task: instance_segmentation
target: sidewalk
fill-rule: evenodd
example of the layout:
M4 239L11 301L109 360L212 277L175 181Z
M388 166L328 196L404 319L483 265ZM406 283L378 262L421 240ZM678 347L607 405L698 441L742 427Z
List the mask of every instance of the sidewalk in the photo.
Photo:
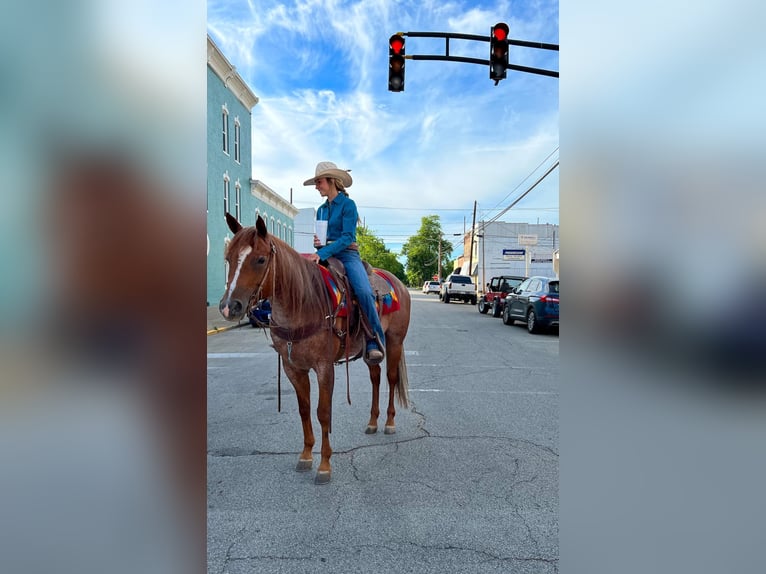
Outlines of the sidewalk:
M223 331L242 326L249 326L249 319L245 318L237 322L227 321L221 314L216 304L207 307L207 335L214 334Z

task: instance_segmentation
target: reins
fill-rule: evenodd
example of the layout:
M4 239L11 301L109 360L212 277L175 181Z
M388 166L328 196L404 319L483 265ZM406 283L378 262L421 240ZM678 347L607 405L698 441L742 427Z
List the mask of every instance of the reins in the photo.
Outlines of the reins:
M323 328L331 330L338 313L339 309L333 313L329 295L325 295L329 312L323 322L306 325L294 329L275 324L272 316L269 322L270 334L286 341L288 352L287 360L291 363L292 348L293 344L310 337ZM276 285L276 271L271 267L277 253L276 245L270 240L270 250L269 259L263 277L251 296L248 307L252 306L252 301L260 299L261 290L270 270L272 277L272 297L275 293ZM347 325L345 337L347 388L347 400L349 405L351 404L348 362L349 362L348 351L349 320L347 318ZM278 364L277 382L278 392L278 412L281 412L281 355L277 352ZM348 304L349 293L346 289L345 298ZM344 333L336 333L342 339Z

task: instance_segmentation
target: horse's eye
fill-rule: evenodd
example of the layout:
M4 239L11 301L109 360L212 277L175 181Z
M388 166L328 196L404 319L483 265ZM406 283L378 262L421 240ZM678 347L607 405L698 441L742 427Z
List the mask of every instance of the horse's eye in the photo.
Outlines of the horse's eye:
M262 264L266 262L266 257L264 256L260 256L257 261L258 264Z

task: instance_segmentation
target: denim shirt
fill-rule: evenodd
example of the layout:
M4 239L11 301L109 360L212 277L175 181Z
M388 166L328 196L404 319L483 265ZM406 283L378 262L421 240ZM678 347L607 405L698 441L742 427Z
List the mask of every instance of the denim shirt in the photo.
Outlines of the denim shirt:
M328 199L317 209L317 220L328 220L327 240L332 242L318 249L317 253L322 261L341 252L356 241L356 229L358 218L358 212L354 201L340 191L331 203Z

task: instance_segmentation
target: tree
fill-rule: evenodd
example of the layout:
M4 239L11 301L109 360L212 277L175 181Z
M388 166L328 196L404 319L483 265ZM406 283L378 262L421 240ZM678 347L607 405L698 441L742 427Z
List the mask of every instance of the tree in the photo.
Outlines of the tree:
M452 244L444 239L439 216L433 215L421 218L421 226L416 235L410 237L403 245L402 254L407 257L407 276L408 284L412 286L419 286L437 274L439 269L439 247L441 243L441 265L442 275L448 274L451 269Z
M404 266L397 260L396 256L387 249L384 242L373 234L369 229L364 226L359 226L356 230L357 241L361 258L374 267L384 269L392 273L402 281L406 283L406 277Z

